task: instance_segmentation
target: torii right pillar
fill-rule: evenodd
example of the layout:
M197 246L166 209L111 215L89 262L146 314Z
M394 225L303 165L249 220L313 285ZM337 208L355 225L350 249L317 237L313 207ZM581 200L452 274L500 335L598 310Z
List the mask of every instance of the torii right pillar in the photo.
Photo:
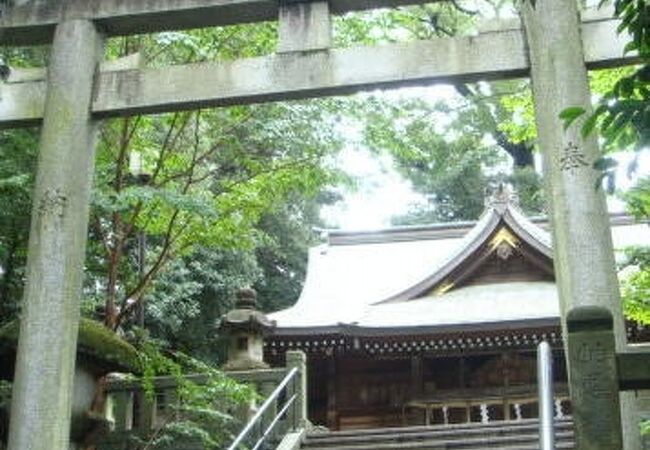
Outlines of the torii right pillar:
M530 55L531 73L539 146L543 154L545 180L554 245L554 263L562 313L562 325L566 335L566 319L568 311L579 306L601 306L610 310L614 318L617 352L623 351L626 345L626 336L622 314L608 214L603 189L596 189L599 173L592 165L600 156L596 137L582 139L579 120L565 131L559 115L566 107L579 106L591 112L591 99L581 37L577 0L538 0L531 4L531 0L525 0L521 12ZM640 442L636 404L633 393L621 393L622 434L618 429L601 446L587 447L589 443L581 438L590 427L591 415L599 415L599 410L581 414L589 409L587 404L581 405L584 399L574 399L574 417L579 449L621 449L621 433L625 450L640 450ZM581 381L574 373L570 378L571 392ZM567 355L573 353L567 348Z

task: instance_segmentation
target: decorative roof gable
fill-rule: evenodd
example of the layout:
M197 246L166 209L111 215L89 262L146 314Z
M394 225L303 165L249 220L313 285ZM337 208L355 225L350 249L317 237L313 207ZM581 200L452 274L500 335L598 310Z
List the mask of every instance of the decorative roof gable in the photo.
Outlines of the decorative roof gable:
M552 250L548 234L530 221L522 214L514 203L513 197L506 188L500 187L496 195L486 202L486 209L476 225L452 254L432 271L430 275L406 289L377 303L406 301L433 295L441 295L459 287L467 286L483 272L484 276L489 274L488 266L495 267L504 274L515 275L504 281L529 281L533 279L541 281L553 281ZM526 265L531 279L518 279L516 272ZM493 273L492 282L498 282L500 278Z

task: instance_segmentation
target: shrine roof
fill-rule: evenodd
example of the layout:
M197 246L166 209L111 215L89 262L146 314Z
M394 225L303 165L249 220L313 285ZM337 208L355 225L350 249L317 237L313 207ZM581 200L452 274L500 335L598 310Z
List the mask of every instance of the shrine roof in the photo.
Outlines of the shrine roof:
M530 220L515 206L507 202L489 206L478 221L359 232L331 232L328 242L310 249L307 275L301 296L293 307L268 315L277 323L276 334L295 334L299 329L309 334L335 331L347 327L376 328L430 327L559 318L557 294L553 280L518 281L462 286L445 285L463 264L467 265L477 258L477 249L495 249L490 246L499 230L506 228L516 240L552 263L551 237L542 218ZM615 248L619 250L631 245L647 245L650 241L650 226L633 222L625 217L617 216L612 219L612 234Z
M559 304L555 284L551 282L513 282L463 287L441 296L422 297L408 302L374 304L368 307L354 320L328 324L318 320L312 315L306 316L300 311L285 310L286 314L282 320L278 320L279 335L345 334L371 335L388 333L393 334L407 333L415 334L450 331L454 329L489 329L503 327L521 328L524 323L539 325L559 325ZM282 325L291 322L297 324L293 326ZM316 319L310 323L309 319Z

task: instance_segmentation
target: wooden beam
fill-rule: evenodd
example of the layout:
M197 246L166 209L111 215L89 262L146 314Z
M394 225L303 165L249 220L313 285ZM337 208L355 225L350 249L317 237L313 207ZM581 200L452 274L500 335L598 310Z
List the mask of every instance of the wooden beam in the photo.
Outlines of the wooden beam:
M338 430L338 416L337 393L338 390L337 367L338 362L335 355L330 355L327 359L327 403L326 420L328 428L332 430Z
M620 390L645 390L650 389L650 345L646 344L638 348L646 351L642 352L618 353L617 358L619 382Z
M103 71L99 78L93 111L97 117L125 116L231 105L348 94L364 90L441 83L475 82L528 76L529 68L523 35L519 28L507 28L473 36L378 46L311 52L294 52L228 62L196 64L153 69ZM42 115L45 89L43 80L0 85L0 127L38 124ZM584 22L582 35L585 45L586 63L589 68L611 67L628 63L633 59L622 55L626 39L616 34L617 21Z
M277 20L279 13L279 0L82 0L32 0L8 9L0 18L0 45L37 45L51 42L55 25L64 18L80 18L92 20L109 36L115 36L237 24ZM426 3L432 0L330 0L330 7L333 14L342 14L352 11ZM310 2L316 0L301 0L301 2ZM283 3L298 3L285 0Z

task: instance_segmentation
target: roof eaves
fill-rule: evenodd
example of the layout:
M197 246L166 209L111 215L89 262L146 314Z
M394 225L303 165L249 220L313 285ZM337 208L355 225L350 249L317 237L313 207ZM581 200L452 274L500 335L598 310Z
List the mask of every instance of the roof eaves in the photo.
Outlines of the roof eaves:
M479 248L485 241L497 228L501 220L501 213L495 209L489 208L484 214L473 229L468 233L459 245L458 250L450 255L432 274L416 284L386 299L379 301L373 304L378 304L402 301L418 297L429 291L432 287L441 282L462 262Z
M543 327L559 326L560 322L559 317L520 319L508 321L473 323L416 326L388 327L366 327L349 324L343 324L320 327L291 327L274 329L271 335L272 338L287 338L311 336L364 337L397 336L405 336L440 334L456 332L469 332L502 330L512 330Z

